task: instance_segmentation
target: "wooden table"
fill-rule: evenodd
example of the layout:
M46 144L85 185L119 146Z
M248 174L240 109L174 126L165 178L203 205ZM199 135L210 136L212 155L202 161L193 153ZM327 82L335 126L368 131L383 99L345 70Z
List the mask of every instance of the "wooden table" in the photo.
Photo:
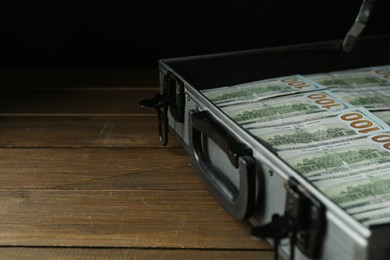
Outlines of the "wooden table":
M138 100L152 97L158 90L158 78L157 69L0 69L0 244L0 259L94 259L153 259L159 257L163 259L273 259L272 249L266 241L254 241L249 237L250 227L248 223L235 221L219 206L197 178L189 156L175 139L171 138L167 147L161 147L158 140L156 118L153 109L143 109L138 106Z

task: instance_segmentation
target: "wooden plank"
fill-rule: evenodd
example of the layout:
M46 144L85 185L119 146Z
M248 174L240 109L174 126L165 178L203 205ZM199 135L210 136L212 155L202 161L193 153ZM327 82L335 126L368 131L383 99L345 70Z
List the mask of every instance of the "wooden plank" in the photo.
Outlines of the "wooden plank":
M123 191L104 190L94 191L80 190L76 192L72 192L60 190L8 190L0 189L0 230L0 245L33 246L120 247L165 248L203 248L216 249L220 248L239 249L270 249L269 244L264 241L253 241L249 235L250 227L248 223L235 221L220 207L207 191L153 191L149 190Z
M201 259L205 260L210 259L218 259L231 260L235 259L258 260L273 260L273 254L271 251L257 250L242 250L238 251L232 250L198 250L194 249L190 250L182 250L178 249L174 250L166 249L134 249L118 248L114 249L100 248L22 248L18 247L6 248L0 248L0 259L27 259L34 260L69 259L73 260L96 259L114 259L118 260L131 259L159 259L164 260L179 259L194 260Z
M48 114L84 114L97 115L101 114L110 115L123 114L121 115L144 114L154 114L156 110L141 108L138 102L143 99L149 99L153 97L157 91L155 89L125 90L103 90L99 91L83 90L58 90L54 89L50 90L24 89L15 89L13 90L3 91L0 96L0 113L33 114L41 113Z
M10 88L33 89L74 88L88 88L92 89L103 88L158 88L159 84L159 77L157 64L155 68L117 68L113 69L107 68L47 68L0 68L0 85L2 89Z
M98 190L177 190L205 190L191 165L191 160L187 153L181 148L161 149L71 149L2 149L0 151L0 187L18 189L50 189L73 190L77 194L79 189Z
M0 203L0 228L6 232L1 235L1 245L50 246L118 246L145 247L172 247L229 248L234 245L238 248L244 247L255 248L255 243L249 239L247 223L236 223L215 201L203 187L188 164L189 159L183 149L159 149L0 149L0 168L1 186L0 195L2 199ZM160 170L162 160L167 167ZM147 155L148 163L143 163Z
M271 259L272 249L267 242L250 240L249 233L251 226L246 222L237 222L223 210L205 188L196 175L189 156L172 138L168 149L160 149L157 135L155 110L139 108L139 100L153 97L158 90L158 70L53 69L17 70L0 69L0 85L4 91L0 97L0 194L0 258L9 259L29 257L42 259L65 258L69 256L73 259L98 258L104 256L119 258L142 258L197 259L242 258Z
M54 116L0 116L0 147L120 147L124 148L135 147L161 147L159 141L157 123L157 116L153 115L137 116ZM181 147L180 143L174 138L170 137L167 147Z

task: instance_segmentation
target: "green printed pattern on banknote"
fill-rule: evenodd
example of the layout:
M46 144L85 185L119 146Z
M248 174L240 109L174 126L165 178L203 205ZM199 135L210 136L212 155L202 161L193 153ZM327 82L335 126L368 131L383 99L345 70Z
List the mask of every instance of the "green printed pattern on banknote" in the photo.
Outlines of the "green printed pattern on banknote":
M333 183L333 185L326 188L322 188L322 191L332 200L347 212L363 224L367 225L384 222L390 215L390 192L389 194L390 186L390 178L389 174L383 174L382 176L370 178L360 179L356 181Z
M277 154L282 158L298 172L305 176L310 180L319 176L330 175L345 171L356 170L356 168L390 162L390 152L368 138L369 135L359 135L348 138L341 143L337 142L333 144L315 147L311 147L307 149L297 150L291 150L281 151Z
M356 168L358 169L353 169L349 171L344 171L336 173L332 173L320 175L317 177L311 178L311 183L322 189L326 190L330 188L331 189L336 185L342 185L346 183L350 183L362 180L384 176L388 175L388 168L390 167L390 163L384 163L382 164L378 164L374 166L370 165Z
M377 197L381 195L388 194L390 189L390 179L378 178L380 179L369 179L354 185L348 183L344 189L336 194L332 194L332 190L328 191L328 196L339 205L347 204L356 201L369 198L373 198Z
M308 79L312 80L317 83L330 88L342 89L361 88L379 88L383 87L390 86L390 66L383 66L379 67L372 67L354 70L343 71L339 71L327 73L309 75L305 75Z
M216 105L220 107L228 106L234 104L238 104L243 102L254 101L274 97L291 93L294 93L324 89L325 87L311 81L298 75L293 75L291 76L278 78L259 81L222 88L203 90L202 92L206 97Z
M367 89L360 91L344 91L336 92L340 97L347 101L351 104L355 106L361 106L366 108L370 110L375 110L390 109L390 85L389 88L383 89L371 90L373 89Z
M324 145L331 143L340 142L347 137L358 134L364 134L382 130L389 126L367 110L363 108L352 108L330 113L321 113L294 118L287 123L283 120L273 121L267 125L261 123L249 125L246 129L254 136L270 144L276 151L280 150L295 149L304 149L310 147Z
M337 97L334 93L325 90L323 91L319 91L297 94L254 102L250 102L242 104L229 106L230 107L221 108L229 117L239 124L244 125L281 119L286 119L304 115L328 111L335 111L350 107L350 104Z

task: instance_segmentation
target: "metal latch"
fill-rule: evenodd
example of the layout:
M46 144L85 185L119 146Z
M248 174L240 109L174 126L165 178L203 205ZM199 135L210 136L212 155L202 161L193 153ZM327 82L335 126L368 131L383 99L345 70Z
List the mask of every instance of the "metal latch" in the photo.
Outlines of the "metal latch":
M184 83L174 75L172 73L168 72L164 77L164 92L168 93L168 98L170 107L170 111L173 118L178 122L183 123L184 121L185 102Z
M287 184L287 193L285 209L285 213L282 217L277 214L274 215L271 222L263 226L255 227L252 230L252 236L256 238L270 238L274 240L275 255L275 259L278 259L278 246L280 241L285 238L290 238L290 259L294 259L294 251L295 246L305 255L310 258L319 258L321 254L326 221L325 220L325 207L299 184L296 180L291 178Z
M174 120L178 122L183 123L184 121L185 107L185 102L184 83L174 75L170 72L166 72L168 73L164 76L162 92L157 94L151 99L139 101L140 106L145 107L151 107L156 109L158 117L158 128L160 139L161 145L165 146L168 142L168 128L169 124L168 117L168 112L169 110Z

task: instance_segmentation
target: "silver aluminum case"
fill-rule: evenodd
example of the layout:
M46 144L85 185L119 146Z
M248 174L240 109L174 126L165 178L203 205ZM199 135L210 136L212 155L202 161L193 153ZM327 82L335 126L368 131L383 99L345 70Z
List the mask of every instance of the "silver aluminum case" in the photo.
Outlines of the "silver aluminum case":
M283 215L286 196L286 184L289 178L293 177L312 195L326 207L326 230L320 259L339 260L371 260L386 259L390 252L390 243L387 239L390 233L389 225L380 228L372 229L365 227L336 205L320 192L305 179L293 170L263 145L257 141L229 118L200 93L199 87L187 80L187 74L177 70L177 65L184 61L195 60L200 63L209 59L221 58L225 56L246 55L253 53L283 52L292 49L310 49L317 43L294 46L290 46L266 49L188 57L159 60L160 87L162 91L164 77L169 71L184 83L185 95L185 111L184 123L176 122L169 113L169 124L170 132L181 141L184 148L191 154L189 137L191 125L191 112L208 110L220 124L222 124L241 141L251 147L257 166L262 169L256 176L258 184L257 191L260 197L257 202L257 208L255 213L249 220L253 226L263 225L271 221L272 216L276 213ZM214 157L214 163L219 165L226 171L235 172L234 168L226 169L227 158L219 148L211 142L210 149ZM288 259L290 250L288 241L282 241L279 252L283 258ZM295 249L295 259L309 259L297 249ZM316 44L322 46L339 44L339 40Z

